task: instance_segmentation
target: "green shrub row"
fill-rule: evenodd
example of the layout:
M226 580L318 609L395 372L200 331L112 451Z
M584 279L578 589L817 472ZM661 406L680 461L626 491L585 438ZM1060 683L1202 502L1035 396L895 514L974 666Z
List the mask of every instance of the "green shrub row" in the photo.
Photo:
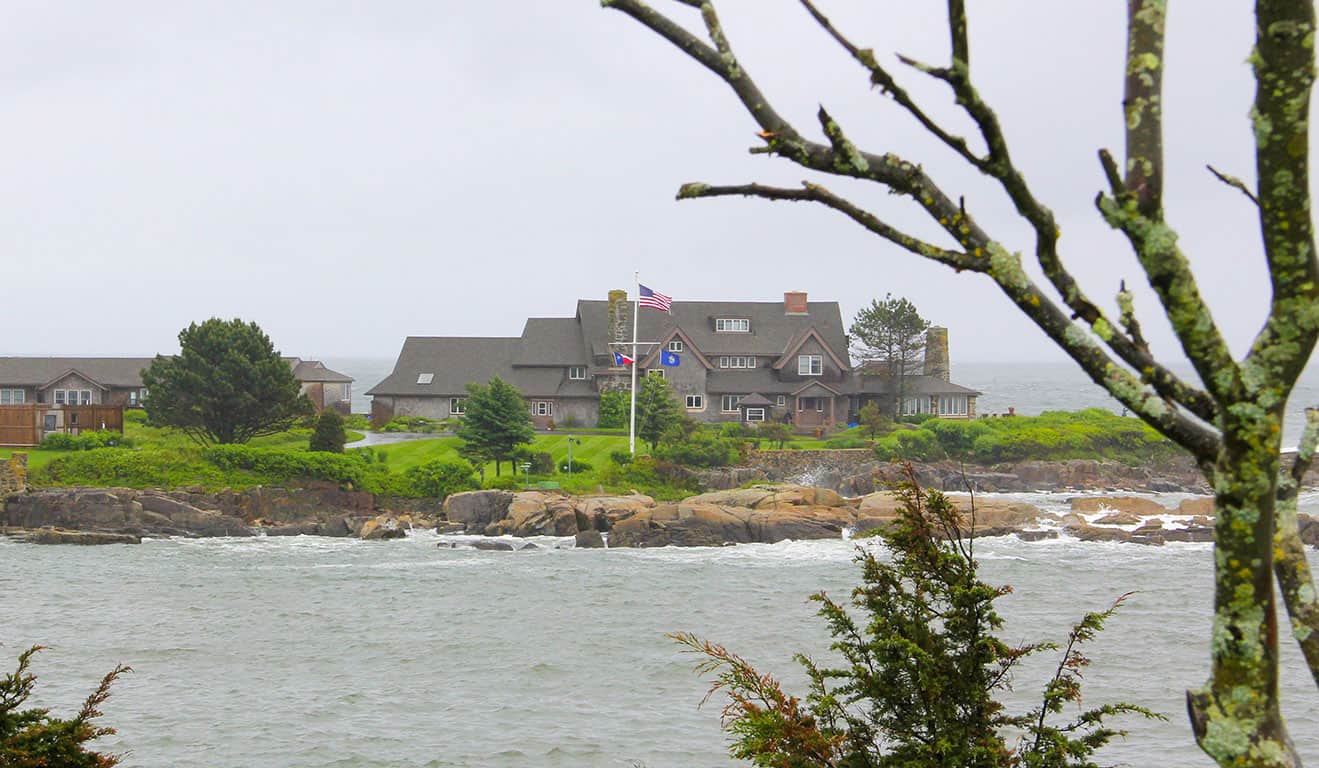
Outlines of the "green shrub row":
M44 450L63 450L82 451L103 448L132 448L134 443L132 439L116 431L104 430L83 432L77 436L64 433L52 433L45 436L41 443L40 448Z

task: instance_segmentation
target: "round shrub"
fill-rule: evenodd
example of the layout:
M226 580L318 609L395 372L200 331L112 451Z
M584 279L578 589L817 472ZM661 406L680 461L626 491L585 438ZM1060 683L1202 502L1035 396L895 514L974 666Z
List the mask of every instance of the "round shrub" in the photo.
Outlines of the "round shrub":
M478 484L475 479L473 467L465 461L449 459L433 461L407 469L405 475L411 488L417 495L442 499L451 494L476 488Z

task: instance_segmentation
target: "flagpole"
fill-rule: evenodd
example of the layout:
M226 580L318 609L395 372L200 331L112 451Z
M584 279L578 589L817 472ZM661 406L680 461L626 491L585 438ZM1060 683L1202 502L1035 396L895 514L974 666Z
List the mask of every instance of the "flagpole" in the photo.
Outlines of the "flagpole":
M635 456L637 364L638 359L637 350L637 343L639 308L639 271L634 273L634 313L631 355L632 359L631 370L631 392L629 434L629 452Z

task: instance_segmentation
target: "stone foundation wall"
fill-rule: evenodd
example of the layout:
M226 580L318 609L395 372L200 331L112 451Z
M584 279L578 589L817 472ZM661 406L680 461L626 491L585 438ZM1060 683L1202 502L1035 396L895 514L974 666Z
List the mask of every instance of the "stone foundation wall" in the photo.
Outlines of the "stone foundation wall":
M28 454L21 452L14 452L8 460L0 462L0 499L11 494L24 492L27 487L26 483Z

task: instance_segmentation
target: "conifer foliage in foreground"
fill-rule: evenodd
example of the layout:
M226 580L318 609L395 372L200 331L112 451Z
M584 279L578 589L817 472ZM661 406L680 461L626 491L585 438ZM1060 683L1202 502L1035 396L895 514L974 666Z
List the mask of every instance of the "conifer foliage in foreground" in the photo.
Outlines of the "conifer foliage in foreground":
M892 556L882 563L871 548L859 548L856 560L862 569L862 583L852 591L851 609L822 593L813 596L834 640L830 648L842 659L838 667L825 667L798 653L811 683L805 700L785 693L779 683L724 647L683 632L670 637L702 657L696 668L715 679L705 701L722 691L728 697L722 715L724 729L731 736L730 754L759 766L802 768L1009 768L1092 768L1094 752L1124 732L1108 726L1108 717L1127 714L1164 719L1147 709L1128 702L1081 708L1081 674L1090 662L1080 647L1093 638L1128 595L1121 596L1105 611L1086 614L1072 629L1064 645L1049 642L1013 647L996 635L1003 625L993 601L1011 591L979 580L973 538L962 532L974 529L974 503L970 527L941 492L920 490L909 465L894 489L901 503L897 522L879 534ZM1009 714L997 697L1011 685L1013 669L1024 657L1041 652L1060 653L1053 676L1045 682L1039 705L1023 714Z
M72 719L53 718L47 708L20 709L30 696L35 685L36 676L28 671L32 657L44 647L34 646L19 656L17 669L14 673L0 677L0 766L7 768L111 768L121 763L118 756L89 750L85 744L116 732L113 728L94 725L93 721L102 714L99 708L109 697L111 686L120 675L132 670L121 664L104 677Z

